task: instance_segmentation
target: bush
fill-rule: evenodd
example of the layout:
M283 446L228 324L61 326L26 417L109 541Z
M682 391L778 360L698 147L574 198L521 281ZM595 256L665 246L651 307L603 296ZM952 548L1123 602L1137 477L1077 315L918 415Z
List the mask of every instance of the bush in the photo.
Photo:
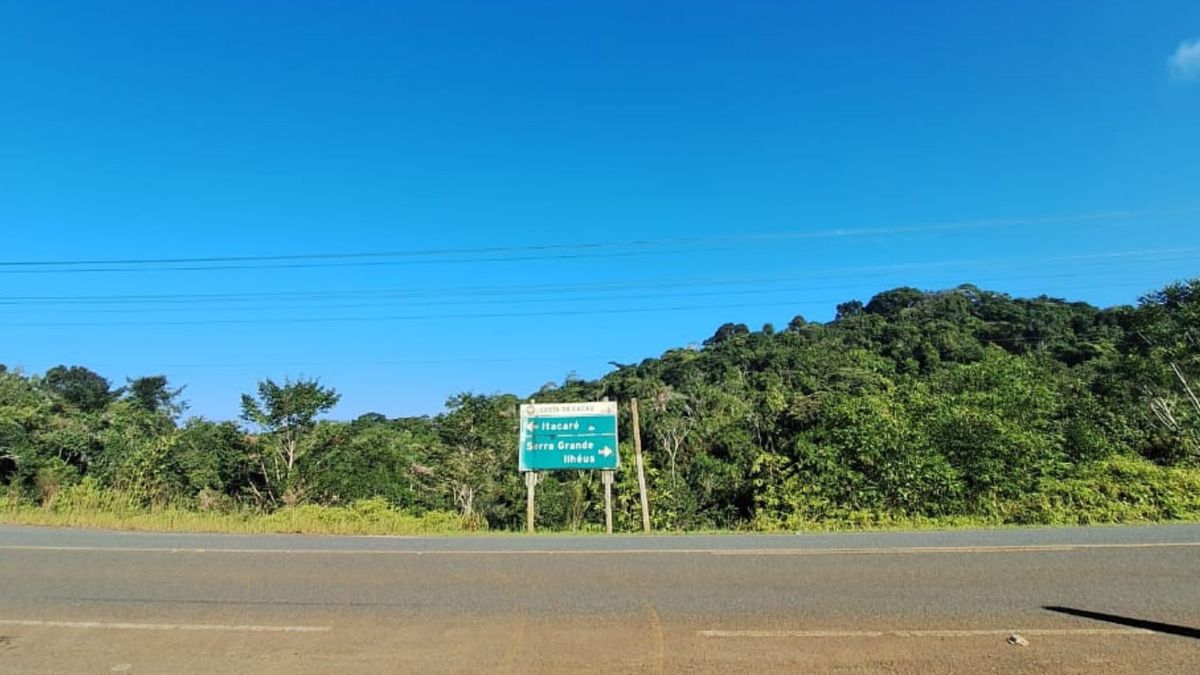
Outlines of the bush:
M310 504L284 508L268 514L251 516L245 520L251 531L327 534L438 534L460 532L462 528L457 514L442 512L429 512L418 516L392 508L382 497L356 501L348 506L324 506Z
M11 490L8 498L0 497L0 520L17 524L92 527L128 530L216 532L223 533L282 533L370 535L454 534L464 530L456 513L433 511L415 515L395 509L378 499L367 500L343 507L308 505L285 508L268 514L244 508L228 512L202 511L174 506L149 509L141 507L136 497L125 493L101 488L93 479L60 491L51 502L40 508L22 503Z
M45 509L55 513L92 512L100 511L117 514L134 512L137 500L127 494L102 488L96 479L89 476L84 478L78 483L61 489L44 502Z
M1036 493L1012 505L1004 520L1017 524L1085 524L1150 522L1168 520L1200 520L1200 469L1161 467L1141 458L1119 455L1101 461L1083 465L1074 476L1062 479L1046 479Z
M68 489L79 481L80 477L78 469L56 457L47 460L34 471L34 486L42 503L49 503L64 489Z

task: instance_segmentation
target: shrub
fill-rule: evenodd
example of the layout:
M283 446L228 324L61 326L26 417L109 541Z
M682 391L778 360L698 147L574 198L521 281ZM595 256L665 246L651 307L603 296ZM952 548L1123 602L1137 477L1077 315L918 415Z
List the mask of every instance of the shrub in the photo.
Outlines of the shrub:
M1200 469L1162 467L1140 458L1120 455L1082 466L1074 475L1061 479L1046 479L1036 493L1011 505L1005 519L1015 524L1074 524L1129 523L1169 520L1200 520Z

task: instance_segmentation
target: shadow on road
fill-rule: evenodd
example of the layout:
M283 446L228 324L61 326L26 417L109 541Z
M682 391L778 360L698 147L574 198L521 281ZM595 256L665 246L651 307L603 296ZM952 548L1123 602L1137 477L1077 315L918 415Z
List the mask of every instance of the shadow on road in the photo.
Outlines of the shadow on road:
M1043 609L1062 614L1132 627L1167 634L1200 640L1200 629L1122 616L1067 607L1055 606L1044 606Z

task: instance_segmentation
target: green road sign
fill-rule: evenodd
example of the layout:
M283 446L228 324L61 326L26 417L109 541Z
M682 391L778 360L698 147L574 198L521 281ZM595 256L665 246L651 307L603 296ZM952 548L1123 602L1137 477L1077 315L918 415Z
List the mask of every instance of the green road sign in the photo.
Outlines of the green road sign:
M593 402L589 403L527 404L520 405L519 471L564 470L613 470L619 466L617 427L617 406L615 402Z

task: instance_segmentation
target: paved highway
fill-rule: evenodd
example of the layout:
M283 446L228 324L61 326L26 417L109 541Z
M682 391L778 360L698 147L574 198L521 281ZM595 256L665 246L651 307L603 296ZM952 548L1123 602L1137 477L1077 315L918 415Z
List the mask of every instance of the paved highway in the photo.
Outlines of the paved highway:
M560 672L957 672L1200 673L1200 525L1154 527L827 535L615 537L487 536L464 538L404 538L145 534L0 526L0 673L131 673ZM1030 642L1024 647L1006 643L1014 631Z

